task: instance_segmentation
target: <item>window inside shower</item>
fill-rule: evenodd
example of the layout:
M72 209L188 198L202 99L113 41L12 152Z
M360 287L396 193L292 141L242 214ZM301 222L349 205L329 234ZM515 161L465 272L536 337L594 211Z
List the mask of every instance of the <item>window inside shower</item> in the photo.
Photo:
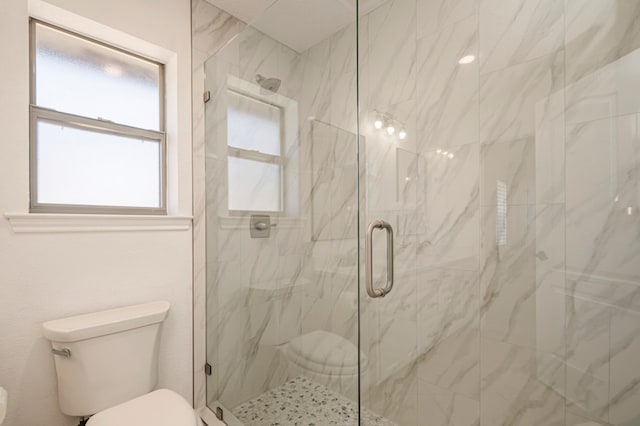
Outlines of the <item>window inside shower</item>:
M228 168L228 208L230 212L259 212L280 213L283 209L283 137L282 108L267 101L231 90L228 90L227 120Z

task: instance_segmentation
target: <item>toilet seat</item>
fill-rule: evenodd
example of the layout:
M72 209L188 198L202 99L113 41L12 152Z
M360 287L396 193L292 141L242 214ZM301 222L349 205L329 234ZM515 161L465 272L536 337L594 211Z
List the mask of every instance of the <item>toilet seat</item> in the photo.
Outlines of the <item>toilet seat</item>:
M290 361L306 370L325 375L338 376L357 376L358 372L358 362L357 355L359 351L354 344L342 337L333 333L322 330L318 330L299 336L291 340L287 346L287 355ZM366 357L361 354L361 363L366 366Z
M196 426L200 424L192 407L181 396L174 392L166 389L160 389L102 411L96 414L89 419L87 426Z

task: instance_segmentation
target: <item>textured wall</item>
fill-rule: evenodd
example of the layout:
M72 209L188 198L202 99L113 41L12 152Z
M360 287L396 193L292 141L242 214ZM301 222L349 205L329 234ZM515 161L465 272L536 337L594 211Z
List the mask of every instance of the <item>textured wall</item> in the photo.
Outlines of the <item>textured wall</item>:
M9 413L4 425L13 426L56 425L77 425L77 419L64 417L59 411L56 394L56 377L49 344L41 335L41 323L51 319L113 307L160 299L170 300L172 308L163 330L160 352L160 386L174 389L190 401L192 396L192 293L191 230L159 231L54 233L16 234L7 220L1 218L0 225L0 382L9 392ZM172 214L191 215L190 14L189 1L93 2L58 0L50 3L61 10L48 8L37 2L40 15L55 20L64 16L66 26L91 33L114 34L115 38L134 38L171 54L170 78L174 84L169 97L170 194ZM0 51L3 58L0 88L0 113L3 132L0 144L0 212L25 213L28 209L28 106L29 100L28 45L28 1L10 0L0 4Z

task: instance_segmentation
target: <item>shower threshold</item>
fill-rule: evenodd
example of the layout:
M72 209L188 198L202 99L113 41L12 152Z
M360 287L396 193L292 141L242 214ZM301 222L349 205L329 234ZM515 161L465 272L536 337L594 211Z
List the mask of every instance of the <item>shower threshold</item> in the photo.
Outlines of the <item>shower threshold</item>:
M304 377L300 376L239 405L232 410L234 416L246 426L323 426L332 425L349 426L358 424L358 404L331 390ZM389 420L363 408L362 413L362 424L369 426L398 426Z

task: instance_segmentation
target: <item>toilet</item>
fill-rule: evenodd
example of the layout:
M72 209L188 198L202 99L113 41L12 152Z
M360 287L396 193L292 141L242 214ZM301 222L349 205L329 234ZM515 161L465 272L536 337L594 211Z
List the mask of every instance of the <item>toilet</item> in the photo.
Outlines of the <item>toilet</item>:
M57 375L59 405L63 413L70 416L90 417L86 426L131 426L135 425L174 426L200 426L201 422L189 403L175 392L165 389L154 390L157 383L158 369L158 350L161 325L167 316L170 306L166 300L148 303L49 321L43 324L43 334L51 342Z
M353 398L357 397L358 381L358 349L354 344L341 336L325 330L317 330L294 337L289 342L283 343L278 347L287 360L289 378L303 376L334 391ZM360 358L362 369L366 368L367 358L361 353Z

